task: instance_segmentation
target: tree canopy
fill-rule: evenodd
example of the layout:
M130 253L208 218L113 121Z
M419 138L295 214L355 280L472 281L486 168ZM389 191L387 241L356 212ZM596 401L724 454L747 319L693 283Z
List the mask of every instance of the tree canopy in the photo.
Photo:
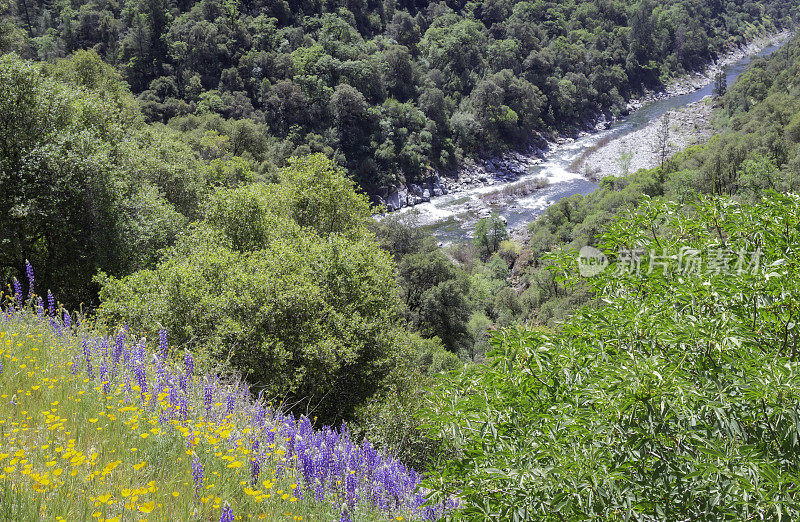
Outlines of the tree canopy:
M190 218L198 215L200 199L206 188L202 167L190 149L170 131L145 126L134 99L115 71L91 52L78 54L52 67L41 67L10 54L0 57L0 243L0 270L5 274L23 274L26 259L42 269L41 288L54 290L65 303L94 302L96 289L90 282L97 269L122 274L144 267L155 260L157 251L169 245Z
M697 70L719 54L763 32L789 26L799 13L791 0L765 0L757 2L636 1L615 0L427 2L400 0L341 5L293 0L135 2L126 4L90 2L77 7L18 0L0 8L4 30L0 49L17 49L23 56L44 60L59 59L81 49L92 49L120 71L141 104L145 118L191 129L210 127L233 141L234 130L214 123L216 118L251 121L261 139L247 142L234 155L243 155L257 174L272 173L291 156L323 151L349 170L362 187L371 191L381 186L420 181L436 169L449 172L465 157L497 153L511 147L524 147L538 136L573 129L600 115L613 116L625 110L625 100L676 75Z
M254 184L232 189L219 189L210 199L204 219L187 230L154 267L120 278L102 277L100 317L115 325L123 320L138 331L154 333L164 328L174 344L190 349L211 365L226 361L245 377L254 389L298 409L308 409L327 422L352 416L354 408L375 392L388 371L398 335L396 288L391 257L381 249L365 225L369 219L367 198L355 193L352 182L328 159L318 154L294 162L281 172L282 184Z

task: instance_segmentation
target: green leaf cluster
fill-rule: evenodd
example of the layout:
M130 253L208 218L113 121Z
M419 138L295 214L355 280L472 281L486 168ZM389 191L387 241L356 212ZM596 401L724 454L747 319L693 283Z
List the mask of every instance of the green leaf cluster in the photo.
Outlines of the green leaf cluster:
M98 269L118 274L129 273L154 261L158 250L169 245L191 217L197 214L200 198L205 190L204 170L192 152L170 131L145 126L132 95L117 73L93 52L83 52L52 66L37 65L10 54L0 57L0 243L0 274L22 276L26 258L37 267L37 281L39 290L51 289L63 302L76 307L80 302L94 303L97 291L90 281Z
M440 495L457 495L466 506L452 518L506 520L623 519L650 520L796 518L800 512L798 463L800 458L800 371L798 325L800 295L797 274L800 263L795 246L800 240L800 197L773 193L753 206L724 198L705 197L691 207L645 199L635 213L615 219L598 244L612 262L607 270L588 281L604 306L582 309L557 332L508 329L494 338L495 354L489 365L469 367L432 390L423 418L432 432L449 439L461 453L436 467L426 485ZM651 258L647 252L671 253L673 264L686 249L695 251L705 270L663 272L660 258ZM565 283L577 277L576 252L553 256L558 278ZM631 271L620 251L629 248L645 249L640 272ZM729 258L727 268L717 270L720 250L746 254Z

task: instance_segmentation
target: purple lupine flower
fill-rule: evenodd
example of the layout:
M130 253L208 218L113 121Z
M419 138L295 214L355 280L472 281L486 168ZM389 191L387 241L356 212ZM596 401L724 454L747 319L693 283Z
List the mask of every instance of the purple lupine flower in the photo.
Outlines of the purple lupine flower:
M172 379L169 379L168 386L168 398L171 408L178 407L179 398L179 394L177 388L172 385Z
M115 345L112 351L112 365L115 370L118 366L124 350L125 340L125 333L124 329L120 329L115 339Z
M186 375L190 380L194 372L194 361L193 357L191 353L187 351L185 355L185 360L184 358L185 366L185 371Z
M209 416L213 403L213 387L209 384L204 385L204 404L206 411L207 416Z
M260 460L258 455L254 455L251 459L251 481L253 485L257 484L261 471Z
M32 297L34 294L34 271L32 266L27 259L25 265L26 273L29 284L29 297Z
M353 474L348 474L345 481L346 483L346 500L348 504L352 507L358 502L358 496L356 490L358 483L358 478Z
M49 289L47 294L48 308L48 314L52 316L55 312L55 300L53 295L51 291Z
M157 353L153 353L152 359L156 370L156 376L157 382L159 386L166 377L166 370L162 362L163 358Z
M166 330L162 329L159 332L159 348L162 359L166 359L168 354L168 349L167 334Z
M82 346L84 357L85 355L87 370L87 374L90 379L94 379L94 375L93 368L91 362L91 350L86 339L82 339Z
M252 424L257 427L261 427L265 419L266 412L263 407L257 406L255 413L252 417Z
M221 519L220 517L220 522L234 522L235 518L231 509L230 506L226 505L222 512Z
M196 493L198 493L202 487L204 478L204 469L203 465L198 456L195 455L192 466L192 475L194 480Z
M14 290L14 295L16 302L20 302L22 298L22 289L21 285L19 281L15 276L12 280L12 282Z
M64 328L68 330L71 326L72 322L70 313L68 311L64 311L63 318L63 320Z
M252 483L254 486L257 482L260 475L261 469L260 457L259 453L260 445L260 439L254 439L251 445L251 452L253 456L251 460L251 473Z
M314 462L313 458L310 454L310 452L303 452L300 456L299 466L305 480L308 484L312 484L315 479L315 475Z
M140 388L140 392L143 398L145 393L148 391L145 365L143 363L135 364L134 372L137 378L138 383Z
M135 355L140 364L144 364L146 357L146 342L144 338L142 338L136 347L136 353Z
M160 411L158 399L158 388L154 388L151 393L149 399L149 410L154 412L156 411Z
M179 401L179 417L181 421L186 421L188 418L188 400L186 396L182 395Z
M225 414L226 416L234 412L235 402L236 399L234 394L230 393L227 397L227 401L226 410Z
M36 302L37 316L37 318L41 319L43 318L45 314L45 310L43 304L42 298L38 298Z
M1 360L0 361L0 375L2 375L3 371L3 364Z
M101 358L99 369L99 374L100 380L103 385L103 389L104 393L109 393L106 390L108 384L107 373L108 370L106 360L105 358Z

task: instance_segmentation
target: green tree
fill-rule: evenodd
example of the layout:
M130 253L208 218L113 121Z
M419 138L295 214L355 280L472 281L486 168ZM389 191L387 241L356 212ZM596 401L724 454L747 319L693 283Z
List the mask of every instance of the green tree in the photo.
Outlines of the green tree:
M365 227L370 219L368 201L354 192L352 182L323 155L299 159L282 171L280 185L256 184L235 189L219 190L210 200L205 221L198 224L165 253L162 261L153 270L144 270L123 278L102 277L100 317L114 323L123 319L139 330L154 332L164 326L173 342L197 352L209 364L229 364L229 368L244 375L253 388L300 410L310 409L326 424L353 416L354 408L373 394L390 368L390 354L397 331L398 312L392 262Z
M420 44L423 55L433 69L437 69L443 73L445 85L450 92L468 93L485 70L485 57L487 40L485 27L480 22L463 18L451 13L438 18L426 32Z
M398 265L398 276L403 292L403 297L405 304L412 316L416 315L419 311L426 292L440 284L457 277L458 271L454 265L440 249L411 254L404 257Z
M713 95L718 98L724 96L727 90L727 79L726 75L724 71L720 71L715 75L714 80Z
M496 214L489 217L481 218L476 225L475 231L472 242L482 259L486 260L493 254L498 251L502 242L509 238L509 236L505 222Z
M24 34L12 21L9 16L9 12L11 8L11 2L8 0L2 0L0 3L0 54L12 51L17 51L21 50Z
M174 158L181 145L159 133L148 136L129 94L110 77L94 85L90 56L84 54L55 68L56 76L69 78L79 86L66 84L45 76L37 66L11 55L0 57L0 204L0 241L7 246L0 253L0 267L7 274L22 275L26 258L38 268L40 290L51 288L61 300L71 306L96 302L96 288L90 281L99 268L119 275L143 267L154 260L157 250L168 245L187 220L175 207L186 202L182 210L196 209L197 191L187 202L177 195L173 201L164 198L161 188L180 192L201 168L191 160L193 156ZM142 165L156 159L160 160L158 167L139 170ZM159 178L161 172L178 178ZM157 146L153 142L156 137L163 138ZM84 84L98 89L86 90Z
M462 273L453 278L442 282L426 290L422 295L418 313L414 316L414 325L424 336L440 338L445 346L453 352L458 353L469 348L473 343L469 330L467 326L472 312L472 306L468 299L469 287L469 279Z

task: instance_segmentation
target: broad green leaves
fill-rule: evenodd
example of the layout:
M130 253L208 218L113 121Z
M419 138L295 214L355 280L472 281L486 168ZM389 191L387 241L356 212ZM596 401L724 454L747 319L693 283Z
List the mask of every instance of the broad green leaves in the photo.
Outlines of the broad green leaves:
M599 308L584 309L554 334L506 331L493 340L497 349L491 366L468 368L436 389L426 407L425 419L433 432L448 437L462 449L459 457L444 463L427 485L440 494L456 494L467 506L453 518L511 520L544 519L730 519L795 517L800 513L798 464L800 363L796 327L800 294L796 272L799 261L794 245L800 244L800 197L774 194L751 208L722 199L704 199L692 209L646 199L635 214L618 219L601 240L601 249L613 260L607 270L589 280L605 303ZM681 249L697 250L701 269L663 273L662 258L642 257L638 272L628 271L621 247L673 252L676 264ZM716 252L723 246L733 252L746 252L742 264L720 265ZM566 253L554 260L568 278L577 273L574 261ZM753 263L752 253L761 252L758 266Z

